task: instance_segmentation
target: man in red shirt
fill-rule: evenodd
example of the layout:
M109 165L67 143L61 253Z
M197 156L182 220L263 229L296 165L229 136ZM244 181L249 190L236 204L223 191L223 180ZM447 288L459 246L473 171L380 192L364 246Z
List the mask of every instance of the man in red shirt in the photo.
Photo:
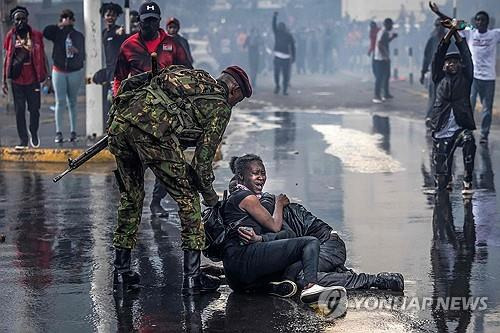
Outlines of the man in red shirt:
M156 52L159 69L167 67L171 65L183 65L189 68L192 68L185 51L183 47L176 42L173 37L168 35L160 26L161 14L159 6L154 2L145 2L140 6L139 13L139 32L129 37L121 46L114 75L113 94L116 95L121 82L128 77L134 75L149 71L151 70L151 53ZM161 200L167 195L167 191L160 181L156 179L150 208L153 215L161 217L168 217L168 212L164 210L161 204Z
M14 24L14 26L7 34L4 40L4 44L5 56L3 66L3 84L2 89L4 94L8 93L7 79L12 79L12 90L16 115L16 121L17 129L20 140L20 145L16 146L16 149L23 149L27 148L29 138L32 147L39 147L40 143L38 136L39 118L39 111L41 102L40 89L40 83L47 79L47 60L44 51L43 37L42 33L31 28L28 24L28 11L25 7L17 6L10 11L10 17ZM29 137L26 125L25 113L26 109L26 103L30 114Z

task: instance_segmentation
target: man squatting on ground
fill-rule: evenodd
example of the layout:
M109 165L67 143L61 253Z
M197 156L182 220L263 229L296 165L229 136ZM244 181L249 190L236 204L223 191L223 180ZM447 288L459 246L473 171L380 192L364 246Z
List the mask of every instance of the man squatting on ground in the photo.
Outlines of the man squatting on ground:
M181 66L173 66L164 69L147 84L127 92L126 86L135 76L124 81L113 103L108 130L110 151L115 155L117 166L116 174L121 194L118 210L118 219L113 241L116 250L114 279L116 288L121 284L125 289L136 287L141 277L130 269L131 251L136 245L136 236L141 218L144 195L144 173L147 168L151 169L168 193L178 203L181 226L182 248L184 252L184 265L183 294L193 294L217 289L220 284L220 280L200 272L201 251L205 246L205 233L201 221L200 192L207 206L214 206L218 201L218 197L212 185L214 178L212 167L213 159L231 115L231 108L246 97L251 97L252 89L246 74L241 68L234 66L226 68L216 81L205 71L188 69ZM188 146L196 146L195 154L191 165L185 161L183 150ZM189 140L182 139L189 135Z
M442 190L447 186L451 186L451 176L453 155L457 147L462 147L464 167L463 194L470 193L472 186L472 177L476 147L474 137L472 132L475 128L474 118L469 98L473 79L473 67L472 58L467 43L458 32L458 21L445 20L442 25L450 29L440 43L434 57L432 68L432 78L436 88L436 97L431 116L430 124L433 141L433 165L436 173L435 177L438 190ZM459 53L455 52L447 53L452 35L454 36Z
M183 47L176 43L173 37L169 36L160 26L161 15L160 8L155 2L146 2L141 5L139 9L139 33L131 35L121 46L116 65L114 76L113 94L116 95L121 82L126 79L129 75L134 75L149 71L151 70L151 59L150 54L156 51L158 64L159 68L163 68L173 65L181 65L192 68ZM159 180L160 179L156 179L153 191L152 201L150 205L151 213L161 217L168 217L168 213L161 207L161 200L166 196L167 192Z

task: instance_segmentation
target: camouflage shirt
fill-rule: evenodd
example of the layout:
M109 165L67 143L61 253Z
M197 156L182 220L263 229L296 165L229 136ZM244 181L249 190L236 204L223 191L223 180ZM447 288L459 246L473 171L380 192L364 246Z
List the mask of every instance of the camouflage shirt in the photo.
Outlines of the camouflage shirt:
M214 178L212 167L213 159L231 115L231 108L227 102L227 93L225 87L217 82L206 72L199 70L187 69L181 66L171 66L152 78L150 84L145 84L136 89L119 93L110 111L110 125L108 131L109 135L115 135L118 128L124 123L137 127L143 131L164 142L176 142L184 147L196 147L192 165L198 176L200 191L211 191Z

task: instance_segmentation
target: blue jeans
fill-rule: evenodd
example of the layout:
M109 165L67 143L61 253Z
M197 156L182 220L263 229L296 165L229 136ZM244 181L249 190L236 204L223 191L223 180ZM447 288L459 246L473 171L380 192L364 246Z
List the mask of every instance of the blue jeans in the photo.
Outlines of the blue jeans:
M77 120L76 107L78 92L82 82L84 72L81 68L80 70L68 73L52 70L52 80L55 94L56 104L55 109L56 131L61 133L62 113L66 105L69 112L70 124L70 131L75 133Z
M481 137L487 138L488 136L492 120L492 113L493 103L495 92L495 80L480 80L474 78L472 86L471 95L471 106L475 109L477 97L479 93L480 101L482 106L481 123Z

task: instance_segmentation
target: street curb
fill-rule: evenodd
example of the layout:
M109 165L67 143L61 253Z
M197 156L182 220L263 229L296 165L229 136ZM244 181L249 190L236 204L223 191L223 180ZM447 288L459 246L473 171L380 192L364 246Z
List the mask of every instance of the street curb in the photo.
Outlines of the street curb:
M0 161L23 162L39 162L62 163L67 163L69 158L74 159L76 158L86 150L84 149L72 149L38 148L31 148L20 150L8 147L0 147ZM106 163L115 162L114 156L110 153L108 149L104 149L86 163ZM221 146L219 146L214 157L214 162L222 160L222 155ZM194 155L194 150L188 150L184 152L186 160L191 161Z
M40 162L63 163L67 163L69 158L73 159L77 157L85 151L85 149L62 149L40 148L32 148L20 150L16 150L15 148L1 147L0 150L0 161L27 162ZM106 149L99 153L86 163L107 163L115 161L114 156Z

